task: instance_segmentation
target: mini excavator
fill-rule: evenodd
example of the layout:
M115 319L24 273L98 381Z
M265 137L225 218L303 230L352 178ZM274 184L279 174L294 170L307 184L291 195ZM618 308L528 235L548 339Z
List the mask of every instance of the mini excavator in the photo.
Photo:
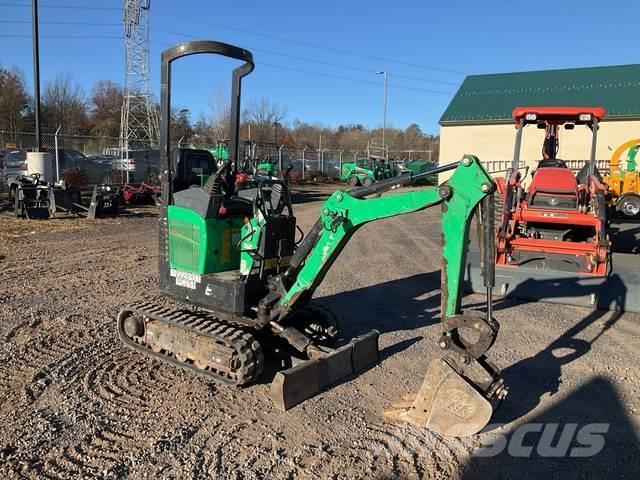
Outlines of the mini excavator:
M442 356L432 360L420 391L406 397L385 414L388 418L424 426L443 434L462 436L477 433L489 423L495 405L508 393L498 370L485 355L496 339L499 326L492 316L491 293L494 260L493 200L494 182L474 156L418 174L408 173L369 185L335 192L322 204L319 217L305 237L296 223L286 175L258 177L254 188L236 191L234 182L238 159L241 79L255 69L252 54L247 50L214 41L185 42L161 53L161 137L162 187L159 226L159 282L161 291L186 306L178 310L146 302L125 306L116 318L119 339L135 351L225 384L241 386L257 381L268 358L281 367L271 382L270 396L278 407L285 411L341 380L374 365L379 360L378 332L374 330L347 341L341 338L340 325L334 313L311 298L355 231L369 222L418 211L437 205L442 205L442 334L438 341ZM171 71L173 61L194 54L218 54L243 62L233 71L229 159L202 184L179 190L171 168L169 126ZM482 244L488 312L461 311L462 284L471 219L476 211L482 218ZM411 186L425 176L454 170L448 182L435 189L409 190L380 195L398 187Z

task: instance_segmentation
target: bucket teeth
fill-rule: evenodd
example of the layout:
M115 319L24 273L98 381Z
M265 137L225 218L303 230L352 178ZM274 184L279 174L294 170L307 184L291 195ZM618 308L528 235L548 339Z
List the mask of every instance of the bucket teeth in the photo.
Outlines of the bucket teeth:
M355 338L349 343L323 355L300 363L288 369L277 373L271 385L270 396L277 407L284 411L319 393L323 389L343 379L376 363L379 357L378 346L379 331L374 330L366 334Z

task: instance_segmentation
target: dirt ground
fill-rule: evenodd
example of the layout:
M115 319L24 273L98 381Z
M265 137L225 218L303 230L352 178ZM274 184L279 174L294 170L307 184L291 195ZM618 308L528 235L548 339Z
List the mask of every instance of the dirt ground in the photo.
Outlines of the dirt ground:
M349 379L286 413L278 412L266 397L266 382L241 389L223 387L124 349L115 336L114 319L121 305L141 299L163 301L156 287L157 261L156 221L152 207L129 217L95 220L58 219L39 223L0 218L0 478L250 478L363 478L461 478L636 478L640 463L640 368L638 346L640 316L550 304L497 301L496 316L503 327L490 356L502 369L511 393L493 419L504 426L471 438L446 438L413 426L387 423L381 413L404 394L419 389L429 359L437 354L439 302L439 217L437 208L364 226L342 253L315 297L341 315L347 337L375 328L381 331L381 363L357 377ZM566 424L610 423L602 452L590 458L545 458L534 451L530 458L503 453L488 459L474 455L478 449L528 422ZM316 216L324 191L308 189L296 196L299 224L308 229ZM482 297L469 295L464 302L482 310ZM535 446L541 435L533 432L523 442Z

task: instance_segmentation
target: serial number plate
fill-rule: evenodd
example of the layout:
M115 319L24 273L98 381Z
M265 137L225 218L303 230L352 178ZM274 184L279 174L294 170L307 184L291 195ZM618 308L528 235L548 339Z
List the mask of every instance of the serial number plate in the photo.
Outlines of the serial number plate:
M170 276L174 277L176 285L180 286L194 290L196 289L197 284L201 282L201 275L188 272L181 271L176 269L170 269Z

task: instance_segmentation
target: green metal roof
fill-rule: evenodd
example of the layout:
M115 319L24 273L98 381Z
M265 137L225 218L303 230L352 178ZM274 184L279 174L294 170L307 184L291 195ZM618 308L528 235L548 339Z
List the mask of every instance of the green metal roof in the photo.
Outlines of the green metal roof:
M623 119L640 118L640 64L628 65L495 74L467 76L453 99L440 119L440 125L465 124L501 123L511 121L512 110L517 106L604 106L607 113L606 119Z

